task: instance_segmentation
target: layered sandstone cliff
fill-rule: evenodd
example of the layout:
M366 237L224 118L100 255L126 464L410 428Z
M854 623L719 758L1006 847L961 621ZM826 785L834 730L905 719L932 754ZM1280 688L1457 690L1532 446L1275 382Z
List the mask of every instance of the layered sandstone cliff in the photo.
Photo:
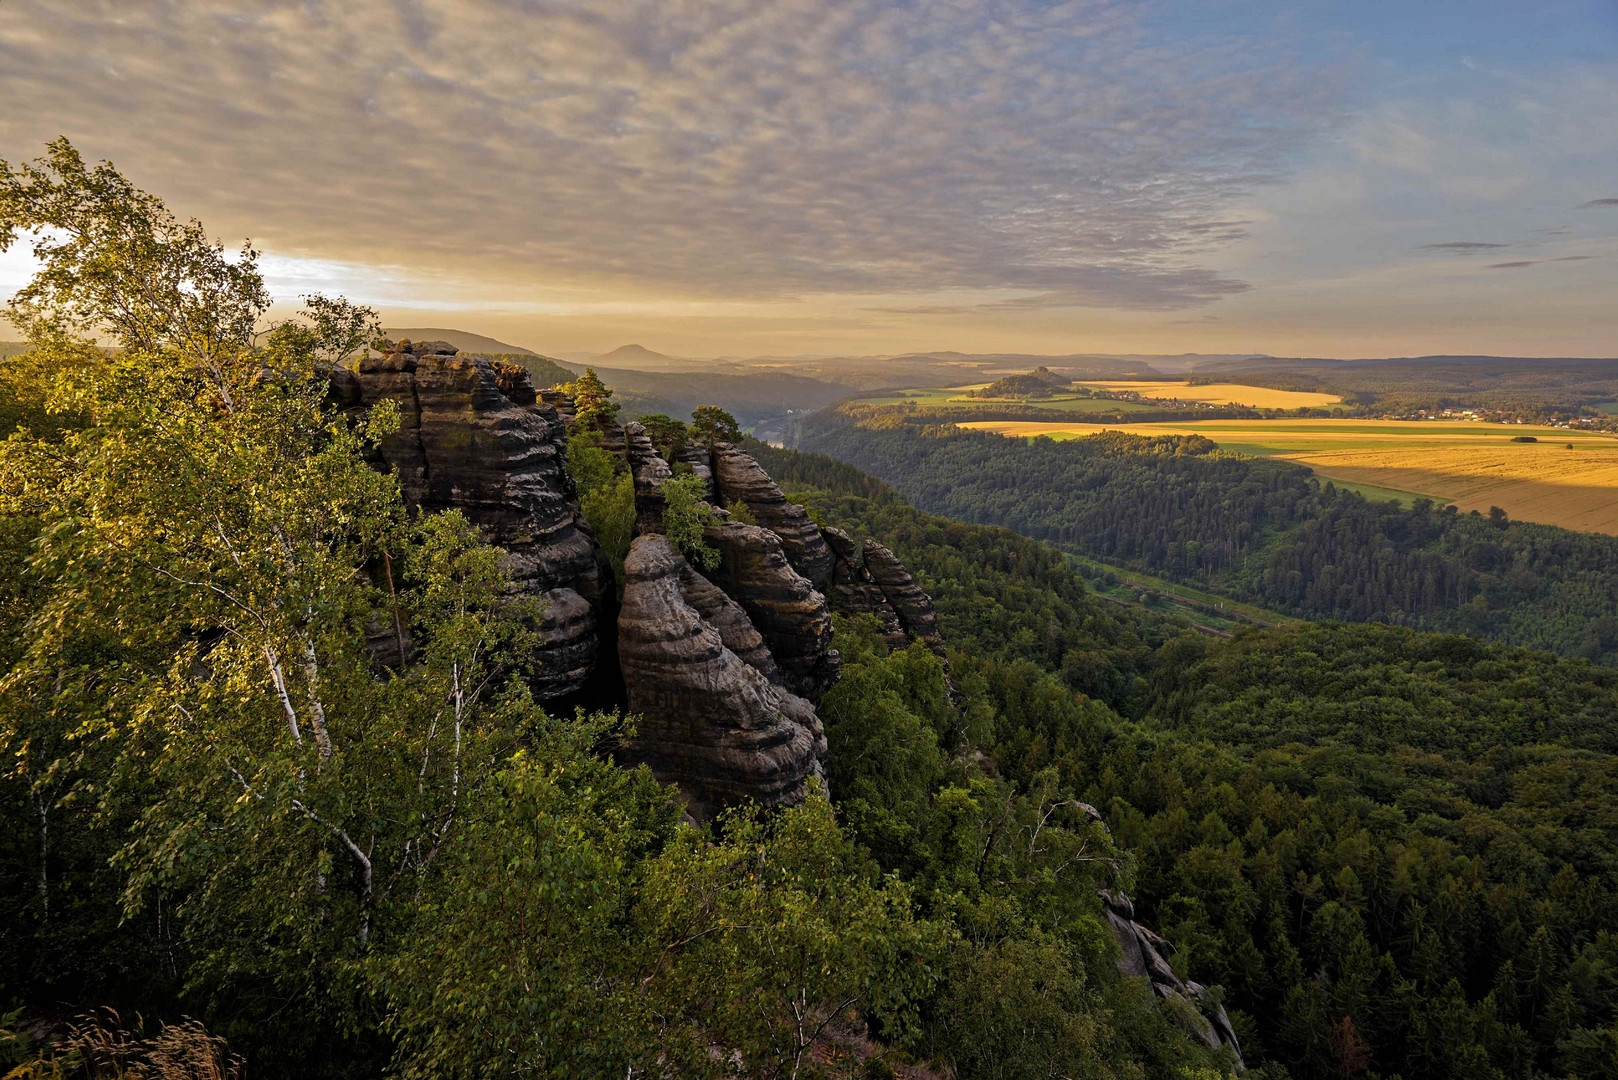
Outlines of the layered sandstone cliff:
M554 407L539 401L524 369L478 357L461 357L446 342L406 343L394 353L362 360L356 372L343 372L334 378L334 389L348 406L369 407L386 398L398 403L401 428L381 444L379 466L396 470L406 500L429 511L459 509L505 552L515 588L543 601L539 666L532 686L538 700L551 701L575 695L585 687L600 658L602 632L612 621L612 575L584 520L566 470L566 428Z
M557 390L536 391L523 368L480 357L463 357L444 342L407 343L332 376L333 394L355 411L387 399L398 403L402 428L381 446L378 466L397 470L406 498L428 511L458 508L507 551L515 588L545 600L539 632L541 669L533 688L540 701L564 701L589 685L625 703L639 725L623 754L679 788L691 815L700 820L742 801L778 806L801 799L810 777L824 776L827 745L814 703L837 679L839 663L831 644L831 608L876 617L883 639L894 649L918 640L943 658L944 646L932 600L890 549L869 539L860 544L840 529L819 529L747 453L729 444L683 448L676 460L704 480L719 520L704 536L721 554L717 567L699 574L662 534L662 484L674 474L637 423L614 428L598 442L624 459L634 479L638 532L626 560L623 603L615 603L612 574L583 517L565 465L573 401ZM1228 1017L1199 984L1174 975L1161 938L1135 920L1133 905L1121 890L1101 893L1104 914L1119 939L1122 971L1146 979L1160 997L1187 1005L1175 1012L1205 1044L1240 1051ZM379 663L396 664L411 648L404 626L375 626L371 634ZM744 505L758 525L735 521L722 507Z
M811 703L772 682L763 670L739 656L736 648L764 659L734 604L692 572L675 547L660 534L646 534L634 540L625 565L625 593L618 625L618 649L630 711L639 718L637 734L626 750L629 759L646 763L659 778L679 785L692 815L703 819L722 807L750 798L768 806L797 800L809 776L823 775L826 745L820 722Z

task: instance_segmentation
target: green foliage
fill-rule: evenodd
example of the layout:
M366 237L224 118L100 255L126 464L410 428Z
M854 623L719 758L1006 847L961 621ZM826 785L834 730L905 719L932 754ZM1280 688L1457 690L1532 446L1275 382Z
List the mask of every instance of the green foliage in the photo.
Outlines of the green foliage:
M593 434L581 428L570 436L568 442L568 472L576 488L584 516L613 569L620 595L623 589L623 568L633 536L636 516L633 481L620 459L599 447Z
M1618 976L1611 927L1618 918L1618 755L1618 685L1608 669L1459 638L1374 625L1240 631L1230 643L1179 635L1151 615L1134 624L1140 652L1108 654L1108 666L1136 672L1134 691L1106 693L1134 722L1074 695L1068 687L1090 680L1062 643L1067 632L1104 614L1056 552L1012 536L1003 552L974 539L1006 533L924 516L852 468L812 455L754 449L776 478L821 485L792 493L818 506L832 524L868 531L893 548L937 599L956 672L981 717L967 721L1002 778L1029 792L1051 782L1101 808L1133 867L1120 867L1143 920L1175 943L1175 964L1222 988L1250 1064L1326 1080L1365 1056L1378 1076L1598 1075L1611 1041ZM1026 594L1037 635L1019 644L996 608ZM1016 983L977 995L951 1015L968 1026L1016 991ZM866 652L840 635L861 685ZM1034 594L1013 589L1037 568L1047 586ZM945 976L946 995L971 985L958 973Z
M740 443L742 437L740 429L735 417L720 407L709 405L701 405L693 411L689 437L711 448L716 442Z
M904 885L873 876L819 795L767 821L744 812L726 818L717 843L676 822L674 809L645 774L627 774L589 757L583 746L553 761L518 754L485 795L460 857L435 884L412 936L387 963L386 986L398 1006L390 1022L400 1033L404 1076L465 1077L521 1073L606 1077L671 1068L681 1076L795 1075L827 1026L855 1007L879 1019L894 1038L902 1039L917 1026L916 1004L929 994L948 931L915 918ZM714 1046L726 1048L733 1061L714 1060Z
M1189 584L1301 618L1378 621L1474 636L1618 665L1618 538L1507 520L1505 514L1463 515L1420 499L1408 508L1320 484L1307 469L1287 463L1220 452L1201 437L1139 437L1108 433L1070 441L1012 438L955 428L918 426L897 415L860 423L823 412L805 423L805 443L895 484L922 509L984 524L1002 525L1079 554Z
M304 296L305 308L300 313L305 321L308 333L313 334L315 350L326 360L341 365L364 353L369 343L381 334L380 324L373 310L352 303L343 298L331 298L314 294Z
M681 421L660 412L640 417L638 422L642 424L659 454L665 461L674 462L690 436L687 426Z
M705 499L705 484L695 474L675 475L664 481L659 489L664 499L663 518L664 533L690 561L708 569L718 565L721 553L704 539L704 529L719 523L719 519Z
M603 383L592 367L586 367L585 372L573 380L562 385L560 389L572 396L575 401L575 417L580 428L589 431L600 431L612 427L616 420L620 407L618 403L612 401L613 391Z

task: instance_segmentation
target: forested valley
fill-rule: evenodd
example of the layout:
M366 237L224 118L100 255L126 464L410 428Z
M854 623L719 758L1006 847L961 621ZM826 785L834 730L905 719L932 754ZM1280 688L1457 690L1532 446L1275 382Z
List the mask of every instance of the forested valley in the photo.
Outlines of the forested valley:
M1133 867L1137 904L1177 948L1175 961L1220 983L1258 1060L1285 1064L1292 1075L1517 1076L1609 1073L1618 1052L1618 935L1618 670L1463 638L1379 625L1317 624L1294 630L1246 630L1224 643L1094 598L1056 550L1001 528L970 525L922 513L870 476L822 456L755 447L762 461L828 522L877 534L921 573L938 606L962 685L992 708L973 733L1002 776L1033 784L1048 769L1102 810Z
M511 564L461 512L420 513L375 456L403 421L396 403L343 412L332 399L341 369L375 340L375 314L340 299L308 296L301 316L264 327L268 298L251 249L231 255L106 165L90 167L63 141L38 166L0 166L0 241L31 235L44 268L9 309L31 349L0 364L0 926L0 1063L26 1077L93 1075L108 1059L145 1076L184 1058L220 1076L916 1077L1160 1080L1382 1078L1608 1077L1618 1051L1618 669L1399 626L1323 624L1209 640L1174 620L1100 601L1056 547L1003 528L922 513L880 480L828 457L746 446L818 521L891 546L936 604L947 653L888 645L870 614L834 620L842 676L817 703L827 742L826 781L790 807L690 820L672 788L618 757L636 722L620 708L543 709L531 693L538 611L514 598ZM1182 493L1202 533L1186 538L1098 480L1108 517L1027 491L1032 523L1072 511L1081 528L1192 573L1237 571L1255 543L1312 508L1351 504L1282 469L1251 471L1194 443L1102 443L1147 494ZM1196 1011L1123 974L1099 893L1128 893L1182 978L1204 984L1240 1034L1244 1062L1197 1039ZM610 395L595 385L567 444L570 482L600 532L634 524L638 480L587 424ZM698 559L704 534L693 472L665 478L664 529ZM1012 504L965 457L955 480L997 514ZM679 440L726 419L718 409L657 430ZM1461 522L1509 553L1522 526ZM627 577L626 545L603 537L608 582ZM1224 503L1205 469L1235 483Z
M1110 432L1068 441L1018 438L912 421L898 409L852 415L827 409L805 423L800 445L858 466L894 485L920 508L964 520L1003 526L1085 556L1203 587L1300 618L1380 622L1463 634L1608 663L1618 663L1618 538L1456 511L1420 499L1407 508L1321 483L1305 466L1220 451L1202 436L1139 437Z

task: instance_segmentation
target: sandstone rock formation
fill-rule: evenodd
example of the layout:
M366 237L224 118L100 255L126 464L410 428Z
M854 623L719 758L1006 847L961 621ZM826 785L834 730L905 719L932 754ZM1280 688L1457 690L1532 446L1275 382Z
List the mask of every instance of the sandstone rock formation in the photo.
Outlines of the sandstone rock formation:
M556 410L560 418L570 429L576 419L574 398L566 392L552 388L537 391L539 399Z
M334 392L351 404L368 407L385 398L399 403L401 429L382 444L380 465L397 469L405 498L429 512L458 508L506 552L515 588L542 601L540 668L532 686L539 700L554 700L582 690L599 655L599 627L611 604L610 574L580 512L565 466L565 428L554 407L539 402L526 372L518 366L476 357L459 357L448 343L402 343L392 353L362 360L356 373L333 376Z
M913 576L891 550L871 539L865 539L862 551L864 571L878 587L892 608L899 623L909 636L925 643L942 656L943 642L938 630L936 612L931 599L915 582Z
M822 775L826 745L821 725L810 703L777 686L729 647L727 639L756 654L758 646L737 640L747 634L711 584L706 592L672 544L655 533L635 539L625 565L625 594L619 620L619 656L631 712L640 716L638 735L626 749L626 757L646 763L659 778L679 784L693 817L706 818L720 807L751 798L769 807L801 799L808 776ZM716 613L717 626L702 615L703 609Z
M743 608L764 639L780 670L784 685L795 693L816 701L835 682L841 662L831 646L832 628L831 614L825 598L787 561L781 540L770 529L724 520L704 531L704 539L721 553L719 564L706 575Z
M751 456L728 443L720 442L714 446L712 461L713 482L718 500L722 505L745 504L757 523L777 535L786 558L797 572L809 581L813 588L823 591L830 586L834 557L817 528L801 505L788 503L780 488Z
M662 531L663 525L662 517L665 501L660 489L662 484L673 476L669 465L662 459L642 425L632 422L623 426L626 457L633 477L636 511L636 535Z
M867 537L862 548L864 572L880 590L907 637L922 642L942 661L951 704L958 711L966 700L951 678L944 642L938 629L936 611L931 597L915 583L913 576L891 550Z
M695 475L702 480L706 492L705 497L710 503L718 502L718 498L715 489L710 457L706 448L701 445L688 443L680 449L676 455L676 462L689 466Z
M834 528L822 528L821 533L835 557L832 579L832 590L841 609L851 615L869 614L876 618L881 628L881 638L890 649L901 649L907 647L909 639L896 613L879 586L865 569L863 551L844 530Z

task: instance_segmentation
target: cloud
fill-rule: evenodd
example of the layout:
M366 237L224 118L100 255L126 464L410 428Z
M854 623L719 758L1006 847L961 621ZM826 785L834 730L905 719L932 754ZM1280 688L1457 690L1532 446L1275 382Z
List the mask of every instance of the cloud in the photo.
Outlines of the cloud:
M945 305L891 306L873 306L860 308L859 310L883 314L908 316L913 315L943 316L971 314L975 308L971 305Z
M1488 268L1493 269L1516 269L1530 267L1538 264L1538 260L1520 260L1518 261L1511 261L1489 264Z
M1445 250L1463 252L1503 248L1509 245L1498 243L1463 241L1448 242L1421 244L1419 250Z
M1573 255L1569 256L1561 256L1552 259L1549 261L1558 262L1588 261L1597 257L1586 255Z
M1007 307L1084 305L1173 310L1241 291L1242 283L1198 264L1202 254L1242 233L1227 208L1240 193L1278 177L1286 154L1327 119L1338 87L1332 70L1296 65L1269 36L1169 40L1144 24L1152 7L1118 0L916 0L425 0L353 4L329 0L10 0L0 11L0 155L16 160L65 132L90 156L111 158L137 181L229 237L246 233L283 255L411 268L548 289L619 287L664 295L776 299L816 294L901 293L949 288L1030 292Z
M1618 207L1618 197L1604 197L1591 200L1581 204L1580 208L1583 209L1612 206L1613 207Z

